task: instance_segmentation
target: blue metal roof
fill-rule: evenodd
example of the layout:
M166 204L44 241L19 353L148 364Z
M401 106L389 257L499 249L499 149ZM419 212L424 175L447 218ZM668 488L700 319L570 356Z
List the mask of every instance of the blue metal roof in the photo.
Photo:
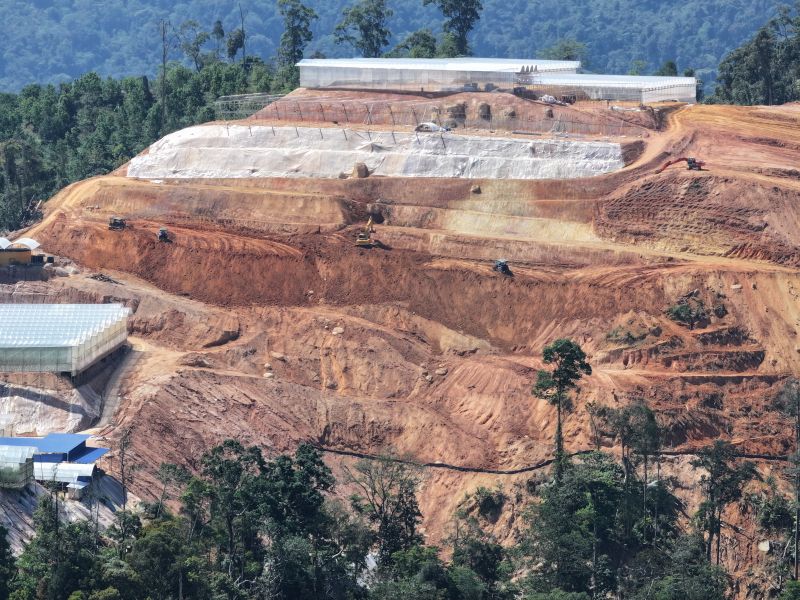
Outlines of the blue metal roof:
M90 435L78 434L50 433L36 443L40 453L69 453L90 438Z
M95 462L108 452L109 452L109 448L95 448L87 447L87 452L81 456L73 459L72 462L80 464L90 464Z
M110 450L106 448L98 448L86 447L80 451L79 456L68 456L92 436L82 434L73 434L51 433L44 437L0 437L0 445L20 447L29 446L37 448L37 455L48 454L58 454L65 455L63 460L69 457L74 463L89 464L94 462Z

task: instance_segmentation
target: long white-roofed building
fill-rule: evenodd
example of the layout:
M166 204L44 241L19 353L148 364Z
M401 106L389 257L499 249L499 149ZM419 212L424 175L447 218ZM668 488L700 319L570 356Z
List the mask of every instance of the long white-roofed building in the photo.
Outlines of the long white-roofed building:
M131 313L130 309L120 304L0 304L0 372L50 372L78 374L125 343L127 339L127 319Z
M324 59L305 59L298 63L301 87L310 88L370 89L423 92L450 92L474 89L483 91L487 85L497 87L509 87L515 84L518 73L525 72L574 74L580 66L579 61L564 61L521 59L471 58L430 59L380 58Z
M461 58L445 59L426 59L348 58L344 59L305 59L298 63L301 86L310 89L338 89L419 92L491 91L498 88L509 90L522 87L532 91L556 97L571 96L576 99L628 101L647 103L668 101L695 102L697 81L694 77L670 77L589 74L579 73L581 62L528 59Z

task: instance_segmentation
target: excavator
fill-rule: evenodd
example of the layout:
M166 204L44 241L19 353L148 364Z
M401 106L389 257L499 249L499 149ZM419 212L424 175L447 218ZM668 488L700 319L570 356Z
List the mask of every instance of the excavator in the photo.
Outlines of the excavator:
M118 231L126 229L126 223L125 219L114 216L109 219L108 230L116 230Z
M356 247L371 248L375 243L372 237L372 233L374 233L373 222L373 218L370 217L362 231L357 234L355 245Z
M669 161L660 167L656 172L656 174L659 174L666 170L669 167L675 164L682 162L686 162L688 170L702 171L705 164L705 162L696 159L692 157L681 157Z

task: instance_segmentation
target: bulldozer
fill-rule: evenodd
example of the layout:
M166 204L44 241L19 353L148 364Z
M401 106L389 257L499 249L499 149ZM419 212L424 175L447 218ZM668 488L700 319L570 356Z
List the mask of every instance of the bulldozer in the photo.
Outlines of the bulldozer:
M355 247L369 248L373 247L375 243L372 237L372 233L374 233L373 222L373 218L370 217L365 226L357 235L355 243Z
M508 264L508 261L504 259L499 259L495 261L493 266L493 270L501 274L509 277L514 276Z
M164 227L161 227L158 232L157 234L157 238L159 242L171 242L171 241L168 230Z
M126 226L126 220L115 216L109 219L108 228L110 230L124 230Z
M688 170L702 171L705 164L704 162L692 157L681 157L669 161L660 167L656 172L656 174L659 174L666 170L669 167L675 164L682 162L686 162Z

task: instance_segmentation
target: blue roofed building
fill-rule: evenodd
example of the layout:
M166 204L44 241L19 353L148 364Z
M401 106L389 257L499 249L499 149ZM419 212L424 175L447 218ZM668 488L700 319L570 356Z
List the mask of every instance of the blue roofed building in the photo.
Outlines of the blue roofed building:
M91 485L96 473L95 462L108 452L108 448L87 447L86 442L91 436L83 434L52 433L42 437L0 437L0 456L15 456L14 450L25 453L24 457L15 459L17 464L12 465L0 464L0 475L8 470L7 482L0 476L0 487L20 487L20 473L29 473L27 477L43 482L52 482L64 485L72 498L80 499ZM32 470L25 466L25 460L32 462Z
M51 433L43 437L0 437L0 446L27 446L36 448L36 452L33 457L34 462L49 462L53 463L68 462L82 464L94 463L110 450L106 448L87 447L86 442L91 436L83 434Z

